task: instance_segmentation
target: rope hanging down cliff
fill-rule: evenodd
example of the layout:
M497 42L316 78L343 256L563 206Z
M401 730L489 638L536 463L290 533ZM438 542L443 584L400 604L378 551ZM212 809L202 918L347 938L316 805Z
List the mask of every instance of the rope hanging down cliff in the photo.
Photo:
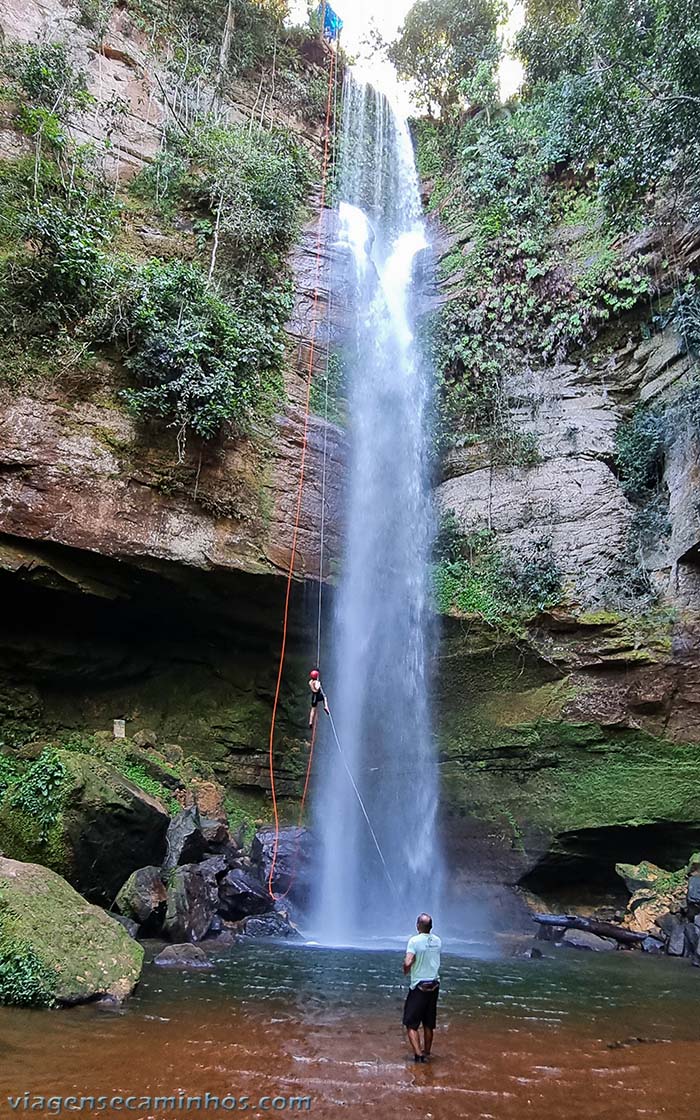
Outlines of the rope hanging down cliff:
M331 50L325 120L323 157L315 255L314 286L310 330L300 466L289 564L287 572L281 643L269 738L269 764L275 835L271 862L268 877L268 891L277 902L289 895L296 872L296 862L286 891L278 896L273 893L273 882L279 847L279 817L274 764L274 739L286 654L291 594L297 551L299 528L304 489L312 383L314 370L318 316L320 269L329 163L334 84L337 80L337 53ZM315 724L312 733L298 823L301 828L312 767L316 730ZM319 615L317 629L320 650L320 614L321 604L319 598ZM328 355L326 355L326 371L328 368ZM324 558L321 554L320 562L322 567ZM324 460L326 451L324 444Z

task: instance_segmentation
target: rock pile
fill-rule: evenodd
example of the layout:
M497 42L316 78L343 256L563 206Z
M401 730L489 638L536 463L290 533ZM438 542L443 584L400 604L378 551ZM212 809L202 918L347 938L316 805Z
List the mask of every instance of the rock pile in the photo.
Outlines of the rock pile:
M700 967L700 853L695 853L684 868L677 871L668 871L647 861L634 865L617 863L616 870L631 894L626 911L618 915L619 921L613 922L571 914L535 914L532 919L538 923L538 938L564 946L601 952L622 948L641 948L642 952L690 958L692 964Z
M255 835L249 855L245 851L240 836L232 837L225 819L202 817L199 804L184 809L170 821L166 837L166 855L162 866L149 865L134 871L120 889L114 906L135 937L162 937L176 944L199 942L206 938L214 938L225 943L241 935L286 937L297 936L286 912L270 893L267 886L272 850L271 829L263 829ZM279 869L272 878L275 893L292 887L298 873L302 884L305 878L295 867L302 868L309 849L309 835L305 829L281 829L278 855Z
M700 853L695 853L684 868L672 873L645 860L637 865L617 864L616 871L623 879L631 895L623 923L628 929L647 935L641 946L646 951L690 958L692 965L700 966Z

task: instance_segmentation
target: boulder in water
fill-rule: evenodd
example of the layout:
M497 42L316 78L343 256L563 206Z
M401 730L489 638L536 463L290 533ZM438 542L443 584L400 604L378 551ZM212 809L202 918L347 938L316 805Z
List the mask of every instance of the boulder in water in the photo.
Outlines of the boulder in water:
M279 838L272 884L274 894L282 894L288 891L290 900L298 904L303 903L307 898L310 884L309 871L312 843L312 836L307 828L287 827L279 830ZM251 846L251 861L263 883L267 883L272 865L275 841L275 828L269 827L260 830L256 833Z
M567 929L562 939L562 944L573 948L598 952L609 952L617 949L617 942L610 938L603 937L584 930Z
M155 866L147 866L139 869L132 874L120 890L116 898L116 904L121 914L144 927L142 932L147 935L156 933L162 925L165 914L167 898L167 890L162 878L161 869Z
M166 946L153 961L156 966L178 969L213 969L213 964L202 949L190 943L185 943Z
M114 918L100 908L87 902L59 875L45 867L0 857L0 1003L27 1005L74 1004L98 998L108 998L120 1002L130 995L139 980L143 961L143 949Z
M242 870L233 869L227 872L221 881L219 888L219 913L228 920L237 921L251 915L263 914L273 909L274 901L266 889L251 875Z
M218 906L218 889L215 875L195 864L185 864L177 867L173 870L167 891L167 907L163 930L165 936L175 943L200 941L207 933Z
M643 952L651 954L665 953L665 946L663 941L653 936L648 935L641 944Z
M241 930L246 936L255 937L296 938L300 935L285 913L277 912L261 916L250 916L241 923Z

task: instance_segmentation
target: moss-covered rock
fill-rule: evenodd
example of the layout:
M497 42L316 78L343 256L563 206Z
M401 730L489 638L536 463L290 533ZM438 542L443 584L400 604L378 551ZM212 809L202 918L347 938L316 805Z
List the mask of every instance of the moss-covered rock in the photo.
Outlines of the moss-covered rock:
M113 767L91 756L62 750L44 752L19 780L8 788L0 805L0 852L14 859L40 863L62 875L77 889L93 901L111 903L119 889L134 870L147 864L161 864L165 853L165 835L170 817L164 805Z
M0 857L0 1003L29 1006L77 1003L103 996L121 1001L130 995L139 979L144 956L142 947L132 940L122 926L101 909L88 903L62 878L47 868Z

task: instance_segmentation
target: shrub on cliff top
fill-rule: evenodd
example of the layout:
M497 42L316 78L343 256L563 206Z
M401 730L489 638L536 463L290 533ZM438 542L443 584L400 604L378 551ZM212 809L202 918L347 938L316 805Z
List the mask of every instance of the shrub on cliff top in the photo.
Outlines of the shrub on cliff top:
M150 262L137 275L136 292L120 329L128 348L126 364L136 376L138 387L124 391L125 398L137 416L159 417L184 433L189 430L208 440L227 422L239 431L246 428L253 414L268 411L281 393L280 370L284 351L279 335L289 307L283 292L274 299L254 284L244 285L226 302L208 287L205 275L196 267L180 262Z

